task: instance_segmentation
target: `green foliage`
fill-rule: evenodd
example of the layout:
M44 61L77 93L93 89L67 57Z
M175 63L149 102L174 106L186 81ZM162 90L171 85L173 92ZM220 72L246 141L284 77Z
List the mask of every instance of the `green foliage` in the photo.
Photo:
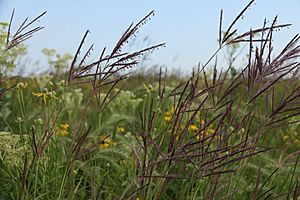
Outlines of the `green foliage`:
M62 55L58 54L55 49L50 49L44 48L42 51L43 53L47 58L49 65L53 68L56 75L61 75L65 73L68 68L70 60L73 58L71 54L67 53L66 53Z
M7 122L14 133L3 133L0 138L2 148L0 182L5 186L0 194L0 198L18 198L17 196L8 197L9 191L15 191L11 194L17 195L20 187L21 178L11 179L11 177L19 177L23 172L25 155L27 155L29 169L28 173L29 189L26 194L26 199L43 198L58 198L65 172L70 173L64 187L65 191L72 190L72 198L81 199L91 195L91 191L99 193L98 198L113 199L120 197L125 197L139 187L138 157L136 157L140 147L132 129L134 124L140 124L140 113L146 112L147 116L152 103L153 109L157 114L153 127L152 137L160 137L160 131L167 130L163 140L169 139L171 129L168 124L168 115L173 116L170 106L174 98L167 98L161 103L158 97L156 83L152 82L153 87L146 83L140 82L135 90L123 90L111 102L103 112L98 113L96 107L91 107L88 123L93 127L93 132L89 135L84 149L93 149L91 153L81 159L74 161L72 171L66 172L72 150L72 144L76 138L76 125L89 93L85 87L75 88L66 86L64 81L59 81L49 78L38 78L39 82L29 78L24 80L27 84L21 84L9 93L14 98L26 102L22 108L25 112L23 117L18 101L10 102L14 108ZM226 184L218 189L217 199L226 196L232 199L242 199L247 196L250 198L255 187L256 177L259 170L262 183L276 168L280 168L270 181L266 184L261 194L276 185L275 192L279 194L287 190L295 160L293 153L300 147L295 143L290 142L297 138L298 124L292 124L272 132L272 136L276 134L280 137L271 137L274 141L267 137L263 138L262 145L284 146L289 147L286 151L272 151L253 158L248 164L242 165L237 173L231 176L231 182L236 183L227 187ZM178 198L202 199L209 179L205 178L200 180L191 178L183 181L178 180L170 183L162 197L163 199ZM54 132L48 146L41 157L33 159L34 152L31 148L34 148L30 127L35 126L35 136L38 142L47 131L51 131L54 122ZM162 183L158 179L152 181L151 189L148 193L148 199L155 198L155 194L159 191ZM70 126L67 130L68 134L64 136L59 134L60 125L67 122ZM56 119L54 111L56 107L61 107L61 116ZM28 134L24 135L26 143L20 143L20 133L26 133L26 126ZM34 96L33 93L46 93L46 104L42 97ZM164 168L158 167L154 172L158 174L163 172ZM189 165L185 172L193 172L193 167ZM55 91L56 99L49 95L51 91ZM299 166L295 172L296 176L300 175ZM289 134L290 139L286 140L284 132ZM225 177L219 181L223 184L227 181ZM197 126L199 114L193 123ZM102 93L101 99L105 99L106 93ZM133 198L141 198L138 193ZM25 120L17 121L20 116ZM240 130L239 136L246 130ZM168 144L163 142L166 150ZM170 86L165 89L171 92ZM130 82L134 81L134 77L131 77ZM102 139L109 136L110 140ZM296 117L290 121L297 121ZM243 190L236 190L242 186ZM47 188L51 188L51 194ZM227 191L238 191L233 193ZM239 91L238 95L243 93ZM183 170L179 168L174 170ZM193 126L189 130L193 130ZM178 162L178 166L182 165Z
M30 147L29 143L28 145L29 140L28 135L26 135L22 136L13 134L9 132L0 132L0 156L1 161L9 166L13 166L20 167L24 164L24 158L25 156L29 156L31 154Z

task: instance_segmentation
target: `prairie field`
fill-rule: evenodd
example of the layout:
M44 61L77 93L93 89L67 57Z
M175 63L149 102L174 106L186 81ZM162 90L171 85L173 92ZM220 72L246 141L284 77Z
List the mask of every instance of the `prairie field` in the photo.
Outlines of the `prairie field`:
M43 53L54 70L50 73L21 76L13 74L17 59L26 54L26 41L32 37L39 37L37 33L44 30L36 22L43 19L45 12L32 19L27 19L18 27L14 26L14 12L8 22L0 22L0 199L60 199L127 199L138 200L161 199L199 199L203 200L224 199L300 199L300 82L299 77L300 35L296 35L277 53L273 52L273 32L286 28L292 25L277 23L277 17L260 27L241 32L234 27L254 1L250 1L236 16L228 26L223 25L223 10L219 17L218 47L207 61L195 67L191 73L183 75L178 71L169 70L165 67L141 69L141 63L144 57L154 52L153 58L168 44L160 43L133 51L128 51L124 48L149 21L154 14L154 10L126 28L111 51L104 48L96 52L85 43L90 34L87 30L72 54L60 54L54 49L43 49ZM226 62L221 62L217 55L224 50L228 53ZM247 46L246 55L237 53L242 45ZM233 62L243 56L245 61L238 65ZM93 53L97 59L90 61Z

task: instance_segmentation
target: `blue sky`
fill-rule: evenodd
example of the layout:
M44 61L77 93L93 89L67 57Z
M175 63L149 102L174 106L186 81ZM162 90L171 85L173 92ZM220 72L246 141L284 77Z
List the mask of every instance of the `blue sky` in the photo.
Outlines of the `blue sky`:
M158 51L151 55L151 60L148 64L157 64L166 66L172 68L179 68L184 71L190 71L192 67L199 63L204 63L213 53L217 47L219 16L220 10L224 9L224 27L226 27L249 1L247 0L217 0L211 1L205 0L201 1L197 0L184 1L154 0L144 1L138 0L118 1L114 0L110 1L94 0L79 1L73 0L53 0L49 1L27 0L0 0L0 21L8 21L13 8L15 8L15 19L14 23L15 27L26 17L33 18L44 11L48 11L46 15L38 24L46 27L33 38L26 42L29 47L29 52L28 57L33 61L42 60L43 56L41 52L42 48L53 48L62 54L68 52L74 54L81 38L88 28L91 32L87 42L96 44L94 53L98 55L104 46L107 46L110 50L115 44L123 32L131 22L136 22L144 16L151 10L155 10L155 17L147 24L140 31L137 42L133 43L130 48L135 49L146 45L141 43L142 39L147 36L149 38L147 44L154 44L162 42L167 42L167 47ZM247 31L251 28L261 27L265 17L270 21L278 14L278 23L293 23L292 28L283 30L275 34L275 50L279 51L295 34L300 32L300 0L287 0L283 1L265 0L257 0L255 4L246 13L243 20L239 21L236 26L240 33ZM46 63L42 61L40 64L47 68Z

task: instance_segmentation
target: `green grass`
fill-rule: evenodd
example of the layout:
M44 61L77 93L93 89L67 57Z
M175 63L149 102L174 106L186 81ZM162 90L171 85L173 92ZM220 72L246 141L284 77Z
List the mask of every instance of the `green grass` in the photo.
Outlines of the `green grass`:
M77 131L77 126L89 94L87 89L83 87L75 88L62 85L59 80L50 80L44 84L48 91L55 91L57 99L46 95L46 104L42 97L35 97L32 92L40 92L39 87L32 79L23 79L27 84L26 88L18 87L6 93L10 98L19 100L9 102L11 113L6 119L5 124L9 124L10 128L4 125L2 131L8 131L0 135L1 147L1 166L0 181L3 186L0 194L1 198L46 199L82 199L86 198L111 199L124 198L203 199L213 188L215 176L199 178L192 177L198 173L191 163L187 164L185 160L174 161L172 169L178 176L190 174L191 178L177 179L149 178L147 191L143 190L140 169L144 159L155 162L162 158L155 153L155 148L149 145L146 159L141 149L144 135L137 135L148 130L152 137L157 137L158 144L161 144L161 151L167 151L172 131L172 126L165 116L168 112L173 117L171 106L174 102L172 97L165 98L161 101L157 95L157 81L142 82L140 78L130 77L127 84L140 85L134 89L128 90L122 90L103 112L98 113L95 101L87 111L86 120L82 130L83 134L88 127L92 128L82 146L78 158L74 157L74 145L80 141ZM237 170L235 173L218 177L217 191L215 195L216 200L222 197L237 199L251 199L256 186L257 176L260 180L259 188L275 169L279 169L267 182L259 193L260 195L272 188L273 197L292 190L293 182L299 178L300 168L295 166L299 144L283 138L286 133L296 138L298 133L298 125L291 124L270 131L266 131L259 142L259 146L270 146L274 149L249 158L241 162L230 163L228 167ZM165 174L169 171L168 164L163 161L149 171L153 176ZM148 120L152 112L156 113L151 130L148 123L141 127L140 114ZM52 130L53 134L43 149L43 145L39 145L39 141ZM200 130L200 115L196 115L193 124ZM68 124L67 134L60 134L61 124ZM187 123L192 114L188 113L181 122L180 128ZM193 129L187 129L186 138L194 136ZM41 155L35 155L35 142ZM205 120L209 121L214 116L208 113ZM254 118L253 127L258 126L258 119ZM150 83L153 87L151 92L148 87ZM27 184L22 186L23 178ZM211 148L216 148L214 141ZM199 157L194 161L205 159ZM36 142L33 140L33 129ZM210 126L216 128L217 123ZM202 82L199 87L205 87ZM242 128L237 135L242 134ZM173 83L169 80L170 88ZM243 92L239 90L238 95ZM172 78L174 82L178 81Z

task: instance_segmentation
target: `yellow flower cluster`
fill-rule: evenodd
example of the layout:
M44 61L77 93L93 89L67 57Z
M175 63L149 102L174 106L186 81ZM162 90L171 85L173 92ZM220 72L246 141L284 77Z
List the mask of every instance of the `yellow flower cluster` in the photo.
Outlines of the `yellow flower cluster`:
M211 128L209 128L205 131L201 131L201 134L198 134L196 137L197 140L200 140L208 137L213 135L215 132L215 130ZM220 135L216 135L215 137L219 142L221 139Z
M215 132L215 128L214 130L212 125L205 130L201 131L200 135L199 133L197 132L201 129L196 126L197 125L192 124L191 126L190 124L189 131L191 131L195 134L199 134L196 137L197 140L200 140L210 136L214 134ZM205 120L203 119L197 118L196 120L197 124L201 124L202 129L203 128L205 124ZM220 135L216 135L215 137L219 142L221 139ZM200 114L199 112L198 114Z
M68 130L69 126L69 124L65 123L63 125L62 123L58 129L57 127L57 135L63 137L67 136L69 134Z
M201 129L203 128L205 124L205 120L200 118L200 112L198 112L196 117L194 123L190 124L187 129L190 134L196 135L197 133L196 139L199 140L206 138L213 135L215 132L215 128L214 130L213 125L211 125L204 130L199 133L201 127ZM172 106L172 108L164 113L164 121L165 123L169 123L171 122L175 112L174 106ZM213 137L219 141L221 140L221 136L217 134ZM180 130L183 131L185 127L183 124L181 127L180 125ZM179 138L179 135L175 135L175 138L178 142Z
M172 118L173 114L174 116L175 110L173 106L172 107L168 112L167 110L164 114L164 121L167 123L171 122Z
M56 92L54 91L50 91L52 92L36 92L38 93L32 92L32 95L38 97L39 99L41 96L45 105L47 101L47 97L48 98L58 99L58 97L56 97Z
M209 128L205 131L201 131L201 133L199 133L200 128L199 128L195 125L193 124L188 127L188 131L194 135L196 135L196 137L194 137L198 140L201 140L210 136L214 134L215 132L216 131L212 128ZM217 135L213 138L216 138L219 142L221 139L220 135ZM175 135L175 138L177 142L179 139L179 135ZM181 127L182 129L183 131L183 127Z
M106 149L110 147L111 146L115 146L116 144L117 143L113 141L110 137L104 136L100 136L100 141L99 148L102 149Z

